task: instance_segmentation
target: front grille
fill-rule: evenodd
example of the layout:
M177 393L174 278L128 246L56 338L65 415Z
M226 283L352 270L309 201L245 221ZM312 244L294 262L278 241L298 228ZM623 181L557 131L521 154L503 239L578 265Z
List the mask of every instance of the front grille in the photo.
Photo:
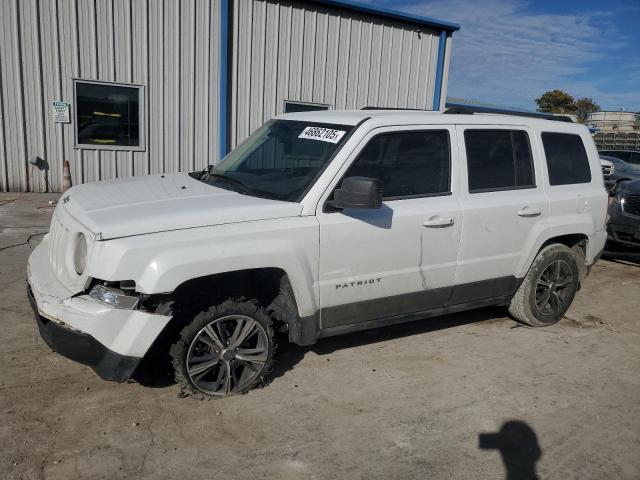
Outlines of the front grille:
M612 167L607 165L603 165L601 166L602 170L602 174L605 176L606 176L610 175L612 171Z
M633 215L640 216L640 195L629 195L624 197L624 202L623 206L624 212Z
M67 229L60 221L55 213L50 226L49 237L49 257L50 263L54 271L59 279L63 274L63 269L65 269L65 263L66 251L69 239L69 233Z
M631 243L635 242L634 234L627 232L616 231L616 236L618 237L619 241L624 242Z

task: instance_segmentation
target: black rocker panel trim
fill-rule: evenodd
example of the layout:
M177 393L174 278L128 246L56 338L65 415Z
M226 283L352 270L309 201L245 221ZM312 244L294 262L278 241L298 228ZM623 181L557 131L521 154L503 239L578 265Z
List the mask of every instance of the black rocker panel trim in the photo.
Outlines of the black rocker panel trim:
M452 290L452 286L387 297L384 297L325 308L321 309L321 325L323 329L363 322L376 319L428 310L446 305Z
M453 305L491 298L506 296L509 297L513 296L519 287L522 281L514 276L507 276L493 279L468 283L454 286L452 293L447 305Z
M341 335L399 324L412 322L474 309L484 307L496 305L504 305L509 301L509 297L498 297L494 298L480 300L436 308L430 310L372 320L329 328L323 329L319 331L318 338L323 338Z
M513 296L521 281L512 275L493 279L452 286L369 300L324 308L321 312L321 328L324 329L390 317L428 311L432 309L478 301L486 299Z
M487 306L507 304L520 286L522 279L511 276L442 288L371 300L332 307L318 311L307 317L297 318L294 325L289 325L289 340L299 345L312 345L320 338L333 336L425 319ZM321 314L323 318L322 327L320 320Z

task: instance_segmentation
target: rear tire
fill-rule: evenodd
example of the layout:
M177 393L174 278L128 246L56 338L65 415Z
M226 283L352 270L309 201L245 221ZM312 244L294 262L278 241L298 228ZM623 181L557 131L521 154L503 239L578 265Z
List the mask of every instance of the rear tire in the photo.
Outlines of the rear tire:
M245 393L256 387L265 383L272 366L275 349L274 334L271 319L265 309L255 301L225 300L200 312L182 329L179 339L172 345L170 351L176 382L182 387L182 392L200 398L217 398Z
M574 252L566 246L561 244L553 244L544 248L539 252L518 290L512 299L509 306L509 313L518 321L533 327L541 327L555 324L562 318L572 303L579 285L580 277L580 271Z

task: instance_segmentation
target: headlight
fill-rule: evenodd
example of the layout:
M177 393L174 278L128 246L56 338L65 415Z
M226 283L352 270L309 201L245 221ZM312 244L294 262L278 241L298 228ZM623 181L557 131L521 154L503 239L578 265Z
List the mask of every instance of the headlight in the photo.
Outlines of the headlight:
M87 256L87 241L85 235L80 232L75 238L75 242L73 254L73 261L75 270L78 275L82 275L84 271L86 266Z
M616 194L614 198L615 203L622 205L624 205L625 201L624 197L620 194Z
M120 290L104 286L105 285L95 285L91 290L89 294L91 297L100 302L111 306L115 308L124 309L133 309L138 305L139 298L135 296L126 295Z

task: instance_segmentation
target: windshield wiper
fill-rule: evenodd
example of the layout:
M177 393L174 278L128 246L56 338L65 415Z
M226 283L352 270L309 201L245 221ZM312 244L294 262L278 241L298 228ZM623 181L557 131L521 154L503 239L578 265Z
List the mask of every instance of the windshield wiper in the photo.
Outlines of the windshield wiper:
M244 183L236 179L229 176L213 172L214 171L210 170L206 174L207 177L219 178L227 181L228 183L233 184L243 189L245 193L249 193L254 194L253 190L248 186Z

